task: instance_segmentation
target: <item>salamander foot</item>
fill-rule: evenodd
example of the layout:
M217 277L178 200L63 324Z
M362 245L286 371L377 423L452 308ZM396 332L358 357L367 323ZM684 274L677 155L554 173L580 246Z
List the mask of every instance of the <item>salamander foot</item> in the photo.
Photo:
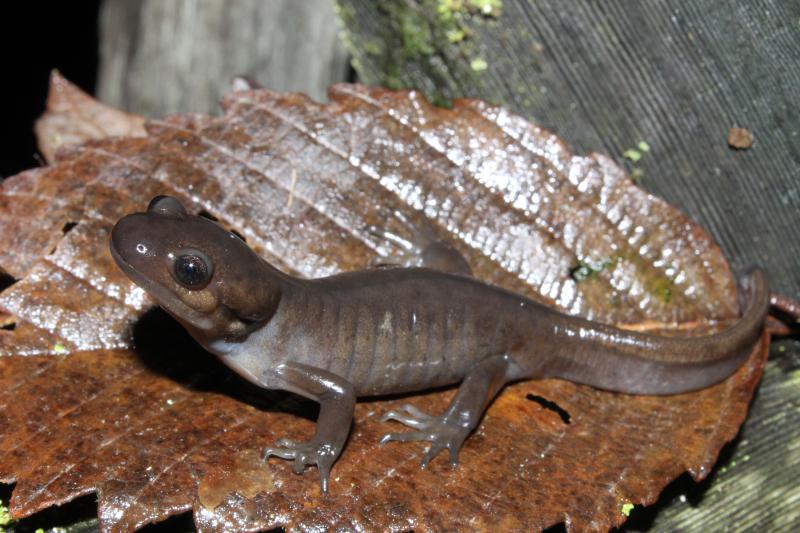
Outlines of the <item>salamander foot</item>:
M417 430L403 433L388 433L381 438L380 443L384 444L390 441L428 441L432 443L424 455L421 466L425 468L431 460L446 448L449 452L451 466L456 467L458 460L458 453L464 441L471 431L471 427L466 427L449 418L445 415L437 417L426 414L410 404L406 404L395 410L388 411L381 419L382 422L394 420Z
M366 231L399 248L400 252L392 256L377 258L370 263L372 267L424 267L451 273L471 275L471 270L465 258L452 246L438 235L437 231L430 221L420 214L416 221L410 218L400 211L395 210L393 215L408 237L374 226L369 226Z
M285 438L278 440L275 447L268 447L263 450L262 456L264 460L273 455L284 459L294 459L293 470L296 474L302 474L307 466L316 465L319 471L322 493L328 492L328 481L331 468L340 450L328 443L321 443L314 439L305 442L297 443Z

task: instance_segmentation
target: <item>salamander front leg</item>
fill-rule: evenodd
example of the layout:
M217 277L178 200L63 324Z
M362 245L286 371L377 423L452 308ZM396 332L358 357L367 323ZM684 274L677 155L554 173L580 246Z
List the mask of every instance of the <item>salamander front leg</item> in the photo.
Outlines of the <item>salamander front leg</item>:
M319 402L320 410L314 436L310 441L297 443L284 438L277 441L277 446L264 448L263 458L273 455L286 459L294 459L293 471L299 475L304 471L306 466L316 464L319 471L322 491L327 492L329 475L332 465L339 455L345 443L350 430L356 397L352 385L344 379L327 371L310 366L297 363L285 363L275 368L275 378L282 384L282 388Z
M456 249L440 236L434 226L425 216L420 213L416 221L411 219L400 211L393 211L394 217L403 228L407 238L378 227L372 226L368 227L369 232L400 248L402 252L394 256L377 258L372 262L372 266L383 267L423 267L456 274L471 275L471 270L467 261Z
M431 416L408 404L388 412L382 417L381 421L395 420L417 430L404 433L389 433L383 436L380 442L385 443L391 441L417 441L426 440L432 443L422 460L423 469L443 449L448 448L452 467L457 464L459 451L464 441L477 425L487 407L497 393L511 378L514 362L508 355L498 355L483 360L474 367L460 385L456 395L442 416Z

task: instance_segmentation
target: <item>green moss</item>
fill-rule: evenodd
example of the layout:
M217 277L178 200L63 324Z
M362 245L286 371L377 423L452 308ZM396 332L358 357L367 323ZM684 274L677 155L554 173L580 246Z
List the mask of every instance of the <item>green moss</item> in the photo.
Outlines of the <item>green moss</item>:
M437 12L442 21L449 21L454 19L458 15L462 14L465 8L463 0L438 0L437 7Z
M469 13L465 8L465 4L463 0L438 0L436 6L437 19L435 24L434 32L443 35L446 41L444 45L448 44L452 45L460 43L469 37L472 32L466 24L466 20Z
M341 41L353 57L350 62L354 69L360 72L364 65L359 58L358 50L356 47L349 29L355 25L355 11L351 6L343 5L338 1L334 1L334 10L338 20L340 29L338 36Z
M488 67L488 63L482 58L476 58L471 61L470 66L471 69L476 72L480 72L486 70Z
M363 69L363 64L357 57L353 57L350 62L350 63L354 70L361 72Z
M502 9L502 0L438 0L437 5L437 11L442 18L447 20L468 14L478 14L487 17L491 17L495 18L500 16Z
M453 107L453 100L437 93L433 93L432 95L426 96L431 104L437 107L445 108L450 109Z
M628 149L623 152L623 157L635 163L639 162L642 158L642 154L639 150L633 149Z
M630 175L630 178L633 182L638 184L642 179L644 176L644 172L641 168L637 167L634 167Z
M630 512L635 508L634 504L630 502L625 502L621 507L621 512L625 517L630 516Z
M502 0L469 0L469 6L473 8L483 15L498 18L502 10Z
M12 520L9 510L3 503L0 499L0 526L5 526L9 524Z
M53 352L60 355L68 353L67 352L67 347L60 343L56 343L53 347Z
M596 276L596 272L590 267L585 263L579 261L579 264L570 270L570 277L577 282L583 281L593 276Z
M337 0L337 14L343 27L341 37L352 56L352 65L366 83L380 84L390 88L415 87L423 92L428 100L437 105L449 104L454 92L462 92L454 86L454 80L459 80L458 86L480 86L492 59L481 54L477 43L478 25L496 24L494 17L499 15L503 3L497 0L417 0L413 2L406 0L375 0L373 11L376 18L368 23L346 2ZM424 83L420 82L419 76L426 77Z
M382 41L378 40L366 40L362 45L364 52L371 55L383 55L385 51Z
M570 270L570 277L577 282L584 281L588 279L595 279L599 273L608 268L614 268L622 258L619 256L615 256L599 263L593 263L581 261L579 260L577 265Z
M354 8L348 5L343 5L340 1L336 0L333 2L334 11L340 24L339 26L342 31L338 35L349 49L353 44L347 29L355 24L356 14Z
M385 76L383 84L384 83L385 87L393 90L397 90L403 88L403 83L398 77L394 76Z
M447 38L450 43L457 43L461 41L465 38L466 34L465 30L458 28L460 29L449 29L445 31Z
M672 281L666 278L662 278L655 282L652 288L652 292L661 299L663 303L667 304L671 302L672 294Z
M639 183L644 175L644 171L635 165L640 162L644 155L650 151L650 145L644 140L638 142L636 148L631 148L624 151L622 156L632 162L634 166L631 172L630 178L635 183Z
M623 153L623 157L635 163L639 162L643 156L643 154L650 152L650 145L645 141L638 141L636 148L632 148L624 151Z
M400 33L405 53L410 56L429 55L435 51L432 42L431 30L426 21L413 9L404 9L400 11Z
M474 19L473 15L495 18L499 16L502 8L502 0L437 0L436 8L439 29L452 45L463 41L471 36L472 31L468 23Z

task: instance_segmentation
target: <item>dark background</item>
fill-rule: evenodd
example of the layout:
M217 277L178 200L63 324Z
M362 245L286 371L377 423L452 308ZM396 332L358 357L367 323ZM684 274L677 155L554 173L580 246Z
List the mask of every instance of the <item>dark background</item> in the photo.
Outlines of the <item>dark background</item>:
M94 93L98 64L98 16L100 0L83 0L75 2L53 2L41 1L4 2L2 9L3 29L0 33L0 49L2 53L2 85L4 114L0 122L2 145L0 152L0 174L3 178L39 164L33 128L34 121L44 110L50 72L56 68L71 81L90 93Z

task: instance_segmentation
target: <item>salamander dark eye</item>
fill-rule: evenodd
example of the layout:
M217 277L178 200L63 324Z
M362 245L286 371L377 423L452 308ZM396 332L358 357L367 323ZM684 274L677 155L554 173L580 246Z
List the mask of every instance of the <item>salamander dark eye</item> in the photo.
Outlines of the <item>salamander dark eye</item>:
M186 212L181 203L176 198L164 195L160 195L153 198L148 205L147 212L153 214L158 214L176 217L186 216Z
M205 287L211 279L213 272L213 267L211 262L202 252L191 250L185 252L177 257L173 264L173 274L176 280L190 290L199 290Z

